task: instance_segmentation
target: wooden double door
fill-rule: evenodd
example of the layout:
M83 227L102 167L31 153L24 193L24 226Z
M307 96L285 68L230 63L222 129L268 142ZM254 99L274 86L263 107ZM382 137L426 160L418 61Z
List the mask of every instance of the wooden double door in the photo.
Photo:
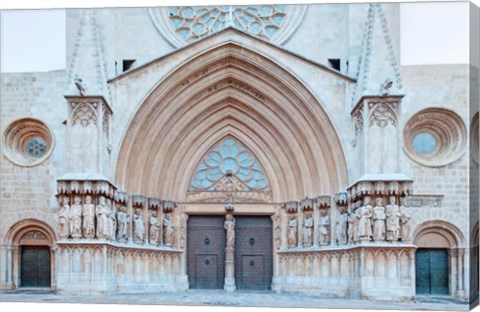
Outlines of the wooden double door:
M21 246L20 281L20 287L51 287L51 257L50 248L47 246Z
M191 216L188 221L187 243L188 247L187 254L188 263L187 268L190 288L199 289L222 289L224 285L225 273L225 259L226 233L224 227L225 216ZM269 217L235 216L236 225L235 232L235 281L237 289L268 290L271 286L273 270L272 237L272 223Z
M416 294L435 295L445 295L449 294L449 288L448 284L449 280L448 275L448 249L422 249L417 249L416 256Z

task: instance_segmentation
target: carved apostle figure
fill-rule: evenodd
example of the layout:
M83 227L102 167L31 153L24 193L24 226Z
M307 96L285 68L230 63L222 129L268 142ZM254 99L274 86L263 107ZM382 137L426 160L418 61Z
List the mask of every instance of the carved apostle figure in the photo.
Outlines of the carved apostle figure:
M342 245L347 244L347 228L348 216L344 208L340 208L339 213L339 214L336 219L336 240L339 245Z
M386 206L386 241L396 241L399 239L400 223L400 214L398 205L396 204L396 200L395 196L389 196L389 205Z
M109 237L109 225L110 211L107 206L106 203L106 199L104 196L100 196L99 199L99 203L96 207L97 229L97 238L100 239L108 239Z
M106 204L108 211L108 235L108 239L115 240L116 232L116 228L117 224L116 219L116 215L114 211L114 207L112 201L109 199L106 200Z
M122 242L126 242L128 239L127 228L128 230L128 224L130 220L130 216L126 213L126 208L121 206L120 206L117 213L117 239Z
M376 206L373 209L373 235L374 241L384 241L385 239L385 221L386 217L385 212L385 208L383 205L383 199L379 197L380 198L376 198L375 202Z
M164 242L165 246L169 246L169 247L173 246L174 234L174 228L173 223L171 217L171 213L166 213L163 221L164 237Z
M227 213L226 218L224 225L225 230L226 228L226 247L234 247L235 239L235 219L234 219L232 214L228 214Z
M330 231L330 219L328 215L326 210L324 210L320 212L319 226L319 243L321 246L324 245L328 245L329 241Z
M160 227L160 222L157 216L157 212L152 212L149 219L149 243L152 245L158 245L159 241Z
M69 237L70 230L69 229L69 218L70 210L69 199L67 196L63 197L63 203L59 211L58 219L59 225L59 237L65 239Z
M134 242L139 244L143 244L144 240L145 233L145 229L144 222L141 209L136 208L133 218L133 223L134 239L133 237Z
M77 239L82 238L82 210L81 199L79 196L75 196L74 199L74 204L71 206L70 211L70 234L72 238Z
M364 203L359 209L359 215L360 215L358 227L358 235L361 241L362 240L371 240L372 234L372 224L371 220L373 213L373 208L370 204L370 200L371 200L369 196L364 197Z
M85 199L85 203L83 206L83 213L82 211L83 219L83 232L84 238L93 239L95 236L95 206L92 202L92 197L88 195L87 195Z
M403 209L401 209L401 214L400 218L401 224L401 238L403 242L411 242L411 233L412 229L411 222L411 217L407 214L405 213Z
M311 247L313 244L313 232L314 222L313 217L311 213L306 213L305 216L303 232L303 239L304 239L303 243L304 247Z
M288 225L288 233L287 235L288 247L296 247L297 245L297 220L296 216L292 216L289 218Z

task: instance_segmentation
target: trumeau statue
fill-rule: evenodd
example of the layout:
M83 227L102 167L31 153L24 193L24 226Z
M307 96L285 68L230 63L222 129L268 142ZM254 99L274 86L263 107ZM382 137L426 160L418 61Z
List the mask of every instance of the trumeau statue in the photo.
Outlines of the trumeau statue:
M328 212L324 210L320 212L319 227L319 243L321 246L324 245L328 245L329 241L330 229L330 219L327 213Z
M305 216L303 232L303 246L306 247L311 247L313 244L313 232L314 222L313 217L311 213L306 213Z
M336 219L336 240L339 245L343 245L347 243L347 228L348 216L344 208L342 208L338 211L340 212Z
M229 247L233 248L234 247L235 239L235 220L231 214L226 214L226 219L224 225L225 230L226 228L226 245L227 249Z
M288 225L288 233L287 235L288 247L296 247L297 245L297 220L296 216L292 216L289 218Z
M85 203L83 206L83 213L82 211L83 219L83 234L84 238L91 239L95 238L95 206L92 202L92 197L88 195L87 195L85 199Z
M119 207L117 214L117 239L122 242L126 242L128 239L127 228L128 230L128 224L130 220L130 216L126 213L126 208L124 207Z
M136 208L133 218L133 223L134 239L133 237L134 242L139 244L143 244L144 240L145 230L145 228L141 209Z
M171 219L171 213L166 213L163 221L164 235L164 244L169 247L173 246L174 232L174 228L173 223Z
M72 238L77 239L82 238L82 210L81 199L79 196L75 196L74 199L74 204L71 206L70 211L70 234Z
M59 211L58 219L59 225L59 237L65 239L69 237L69 232L70 234L69 227L69 215L70 213L69 198L65 196L63 199L63 203Z
M157 212L152 212L149 219L149 243L152 245L158 245L159 241L160 227L160 222L157 216Z
M364 199L364 203L359 209L359 217L360 215L358 226L358 235L361 241L362 240L371 240L372 234L372 227L371 220L373 213L373 208L370 204L371 197L367 196Z
M400 234L400 218L401 214L400 214L398 205L396 205L396 200L395 196L389 196L389 205L386 206L386 241L398 241Z
M97 227L97 238L100 239L108 239L109 237L109 227L110 211L106 204L106 199L104 196L100 196L99 199L99 203L96 207Z
M374 241L384 241L385 239L385 221L386 217L385 212L385 208L383 205L383 199L379 197L380 198L376 198L375 202L376 206L373 209L373 237Z

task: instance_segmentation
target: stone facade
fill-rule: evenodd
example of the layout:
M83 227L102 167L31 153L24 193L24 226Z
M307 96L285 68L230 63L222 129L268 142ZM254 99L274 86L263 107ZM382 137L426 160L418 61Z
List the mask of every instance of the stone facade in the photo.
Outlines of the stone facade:
M443 272L449 296L473 299L478 293L478 282L472 282L478 242L478 211L474 214L478 185L478 106L468 105L479 100L468 81L478 80L478 68L465 65L399 66L399 6L395 4L349 4L211 8L107 9L67 11L67 70L44 73L2 74L2 147L0 225L0 289L22 288L22 246L49 246L51 253L51 288L66 294L172 292L188 290L187 243L189 215L225 215L226 247L224 290L235 291L235 216L271 216L273 231L273 274L270 289L282 293L309 293L349 298L411 300L418 296L417 250L446 251L449 260ZM188 24L189 18L224 16L225 22ZM238 24L243 13L248 24Z

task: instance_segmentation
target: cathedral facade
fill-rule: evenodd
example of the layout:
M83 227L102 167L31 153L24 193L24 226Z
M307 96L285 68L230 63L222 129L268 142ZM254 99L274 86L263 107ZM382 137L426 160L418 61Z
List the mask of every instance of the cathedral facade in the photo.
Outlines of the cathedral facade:
M65 294L103 294L179 292L189 289L262 290L376 300L412 300L419 296L443 295L464 300L478 298L478 68L467 65L400 66L399 4L327 4L100 9L67 10L67 69L51 72L2 74L1 101L2 142L0 244L0 290L42 288Z

